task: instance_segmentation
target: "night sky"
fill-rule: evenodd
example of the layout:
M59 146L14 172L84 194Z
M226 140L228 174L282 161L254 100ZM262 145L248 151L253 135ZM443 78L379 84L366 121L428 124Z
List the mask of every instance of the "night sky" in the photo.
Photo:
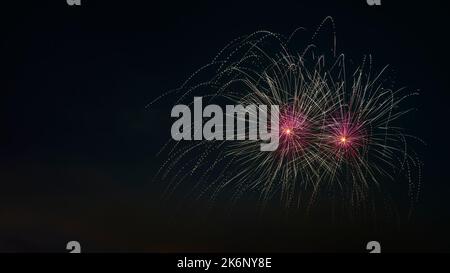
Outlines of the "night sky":
M0 251L65 251L66 242L79 240L84 251L141 251L160 252L183 251L365 251L366 241L376 239L383 243L385 251L450 251L450 225L449 114L448 8L425 1L383 1L380 7L368 6L365 0L345 1L298 0L294 1L187 1L154 3L150 1L103 1L83 0L80 7L69 7L64 0L52 1L9 1L1 6L0 67L0 105ZM214 215L206 218L197 213L175 211L159 201L160 185L151 180L161 162L154 155L170 136L170 112L172 104L161 104L151 111L144 106L165 91L177 87L195 70L210 61L221 48L234 38L262 29L287 34L301 26L313 30L329 15L335 19L337 31L338 48L353 59L360 60L364 54L372 54L377 64L391 64L395 72L396 84L413 90L420 89L421 96L411 101L418 109L405 126L427 143L416 148L424 163L422 194L411 222L371 228L349 225L329 226L321 222L303 223L293 220L280 220L282 212L273 209L266 218L257 220L250 208L231 216Z

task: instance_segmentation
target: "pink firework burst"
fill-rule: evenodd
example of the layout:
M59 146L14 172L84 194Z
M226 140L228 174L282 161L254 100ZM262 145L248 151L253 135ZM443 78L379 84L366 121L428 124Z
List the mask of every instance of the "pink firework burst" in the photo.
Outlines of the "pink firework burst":
M279 151L281 152L281 156L285 157L286 156L293 157L299 154L304 152L305 148L310 144L312 136L310 125L306 116L297 110L292 106L288 106L283 108L280 112L279 123L280 133L279 131L280 138Z
M356 157L360 155L362 150L367 144L367 135L362 123L357 121L353 119L351 114L347 113L338 118L333 118L331 124L327 125L325 131L325 139L327 144L332 150L334 155L338 157Z

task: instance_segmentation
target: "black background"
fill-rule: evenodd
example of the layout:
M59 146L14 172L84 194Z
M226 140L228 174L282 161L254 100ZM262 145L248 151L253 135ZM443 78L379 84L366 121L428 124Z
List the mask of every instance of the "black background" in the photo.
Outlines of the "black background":
M364 0L346 1L185 1L175 2L82 0L82 6L68 6L64 0L52 1L10 1L1 5L1 25L0 138L0 251L65 251L66 241L79 240L85 251L363 251L368 240L380 240L385 251L449 251L450 181L448 166L449 139L448 44L448 9L444 2L410 1L382 1L381 7L368 6ZM421 96L415 102L419 110L414 114L413 133L424 139L428 145L418 149L425 164L422 194L413 221L399 228L388 227L358 233L360 227L308 227L299 234L298 225L267 220L251 224L241 217L224 220L214 216L208 221L177 215L177 221L157 202L158 194L151 182L152 176L159 165L154 156L161 144L169 137L169 105L160 107L161 117L145 109L146 104L163 92L178 86L195 70L211 60L220 48L236 37L262 29L288 34L300 25L313 31L327 15L333 16L337 26L338 49L355 59L360 59L363 54L373 54L377 63L391 65L395 70L398 85L420 90Z

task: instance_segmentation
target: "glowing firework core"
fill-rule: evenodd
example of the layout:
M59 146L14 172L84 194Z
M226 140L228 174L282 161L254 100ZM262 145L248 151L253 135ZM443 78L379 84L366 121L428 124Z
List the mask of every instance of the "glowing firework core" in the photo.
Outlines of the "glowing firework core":
M312 139L310 125L307 119L306 115L302 114L297 107L297 106L289 104L282 107L280 114L280 154L283 156L296 157L303 153L305 148L309 145Z
M336 37L331 51L321 52L320 39L315 39L325 26L330 26L334 36L334 20L327 16L310 40L315 44L305 44L305 48L289 48L296 41L303 41L301 28L287 36L262 30L235 39L224 47L211 62L195 72L178 88L164 93L156 101L172 93L177 104L172 108L171 117L176 118L171 128L172 139L177 143L168 142L163 147L168 156L158 171L158 178L167 179L168 185L165 195L172 195L179 184L196 182L191 193L198 192L197 201L200 197L211 199L212 203L222 204L222 195L235 204L238 198L250 197L254 201L255 193L259 193L259 201L264 206L271 200L281 201L286 208L294 207L307 210L323 201L318 212L330 206L334 218L344 216L338 209L352 210L350 217L358 216L352 212L374 212L378 201L384 210L389 205L386 201L394 198L377 195L390 188L383 185L398 178L400 173L406 174L409 197L404 199L412 204L417 200L420 187L421 163L415 152L407 146L407 138L419 139L404 133L399 123L401 117L410 111L401 107L402 100L417 93L403 94L403 88L395 90L390 78L384 79L386 67L374 75L371 56L364 56L362 63L355 66L347 66L347 56L336 50ZM202 96L207 97L208 105L203 106ZM184 186L179 191L188 198ZM416 168L419 175L417 179L412 176ZM218 141L219 145L212 145L209 141ZM194 102L185 100L193 96ZM194 141L183 144L181 140ZM362 219L372 219L365 214ZM232 145L224 143L236 140Z

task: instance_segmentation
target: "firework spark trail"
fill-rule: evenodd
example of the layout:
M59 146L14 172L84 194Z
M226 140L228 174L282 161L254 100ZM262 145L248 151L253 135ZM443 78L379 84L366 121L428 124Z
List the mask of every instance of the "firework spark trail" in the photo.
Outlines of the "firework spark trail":
M408 140L418 140L396 125L413 109L402 109L402 102L418 93L404 94L404 89L393 90L385 87L386 66L377 73L372 72L372 57L364 57L360 66L352 71L346 67L345 54L336 55L336 39L334 23L332 17L326 17L312 37L311 42L318 37L327 23L331 24L333 35L331 55L318 52L315 44L309 43L301 50L289 50L296 36L304 28L298 28L289 37L267 31L259 31L237 38L225 46L210 63L197 70L178 88L165 93L151 102L149 106L164 98L176 95L176 104L187 101L186 105L191 105L193 95L208 98L208 103L242 105L279 105L279 117L279 148L273 152L260 152L260 140L231 141L168 141L161 150L161 154L167 151L168 157L156 175L168 183L165 195L167 199L181 184L196 180L187 196L191 194L197 199L203 196L210 198L212 203L223 192L232 191L231 198L233 203L251 191L259 194L262 206L272 199L280 200L286 208L297 207L307 211L331 192L334 200L342 200L339 206L361 211L369 209L375 202L374 193L383 189L385 183L395 183L400 174L405 174L410 194L411 207L416 200L420 189L421 163L416 154L408 146ZM210 80L195 82L196 78L204 79L206 71L213 71ZM247 117L258 117L258 111L251 108ZM247 129L254 125L244 116L243 122L247 122ZM237 138L246 136L246 131L237 133ZM417 170L418 176L412 176Z

